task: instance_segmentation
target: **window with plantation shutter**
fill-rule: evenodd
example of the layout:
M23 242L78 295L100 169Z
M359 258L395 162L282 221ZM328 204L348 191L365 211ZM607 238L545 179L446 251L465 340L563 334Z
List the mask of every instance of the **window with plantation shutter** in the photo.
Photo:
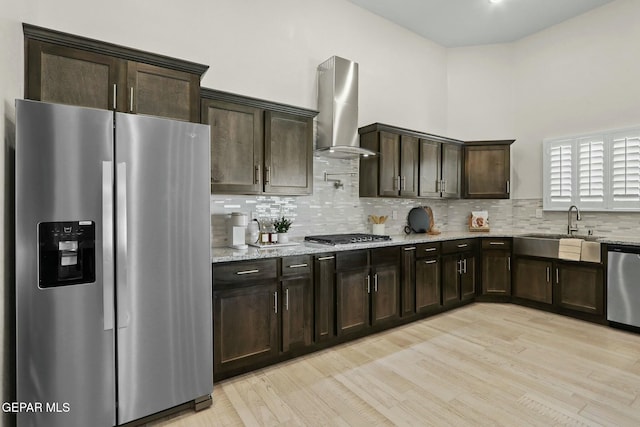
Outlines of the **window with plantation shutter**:
M612 205L619 208L640 209L640 132L632 133L615 134L612 140L611 155L611 167L612 171L611 188L611 193Z
M596 211L640 211L640 127L622 130L616 130L600 134L583 135L570 138L548 139L543 142L543 209L548 210L566 210L572 205L577 205L580 209Z
M603 207L604 199L604 139L601 136L593 138L582 138L577 141L578 161L578 199L581 206L586 208L588 204L597 207Z

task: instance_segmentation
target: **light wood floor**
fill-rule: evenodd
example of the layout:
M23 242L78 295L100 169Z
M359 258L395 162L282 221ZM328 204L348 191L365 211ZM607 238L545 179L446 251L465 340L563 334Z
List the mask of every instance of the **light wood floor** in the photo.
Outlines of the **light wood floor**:
M529 426L573 425L640 426L640 334L634 334L510 304L476 304L472 305L258 371L214 384L213 406L199 413L188 411L158 422L153 426L269 426L278 425L301 426L371 426L390 425L481 426L486 425Z

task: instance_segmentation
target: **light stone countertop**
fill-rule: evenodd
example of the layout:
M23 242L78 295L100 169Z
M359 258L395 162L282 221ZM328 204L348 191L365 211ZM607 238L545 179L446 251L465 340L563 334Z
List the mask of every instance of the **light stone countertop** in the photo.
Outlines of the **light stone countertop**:
M379 242L331 245L304 242L300 240L292 240L301 243L297 246L291 246L267 248L259 248L251 247L245 250L241 250L224 247L212 248L211 263L219 263L224 262L300 255L315 254L353 250L426 243L468 238L485 237L512 237L515 233L507 232L443 232L438 235L415 234L407 235L391 235L392 240Z
M438 235L415 234L407 235L391 235L392 241L335 245L336 246L313 243L307 243L301 240L292 240L301 244L294 246L266 248L259 248L251 247L245 250L241 250L224 247L216 247L211 249L211 263L218 263L236 261L312 254L331 253L352 250L416 244L468 238L487 237L512 237L527 234L521 231L462 232L443 232ZM640 246L640 238L635 237L603 236L596 241L601 243Z

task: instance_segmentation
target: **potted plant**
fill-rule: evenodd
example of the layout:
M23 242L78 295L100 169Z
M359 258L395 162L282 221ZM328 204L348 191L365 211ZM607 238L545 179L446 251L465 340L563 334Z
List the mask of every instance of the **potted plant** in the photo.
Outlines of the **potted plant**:
M275 220L273 223L275 230L278 234L278 243L288 243L288 231L292 224L292 221L288 219L284 216L280 218Z

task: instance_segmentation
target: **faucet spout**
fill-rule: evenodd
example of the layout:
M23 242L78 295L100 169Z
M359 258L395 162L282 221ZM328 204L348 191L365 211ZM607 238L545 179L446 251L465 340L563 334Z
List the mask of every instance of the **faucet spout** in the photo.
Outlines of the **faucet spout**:
M581 220L581 216L579 208L575 205L572 205L568 210L568 217L567 234L572 235L576 231L578 231L578 228L576 224L575 227L572 223L571 213L574 209L576 212L576 221L580 221Z

